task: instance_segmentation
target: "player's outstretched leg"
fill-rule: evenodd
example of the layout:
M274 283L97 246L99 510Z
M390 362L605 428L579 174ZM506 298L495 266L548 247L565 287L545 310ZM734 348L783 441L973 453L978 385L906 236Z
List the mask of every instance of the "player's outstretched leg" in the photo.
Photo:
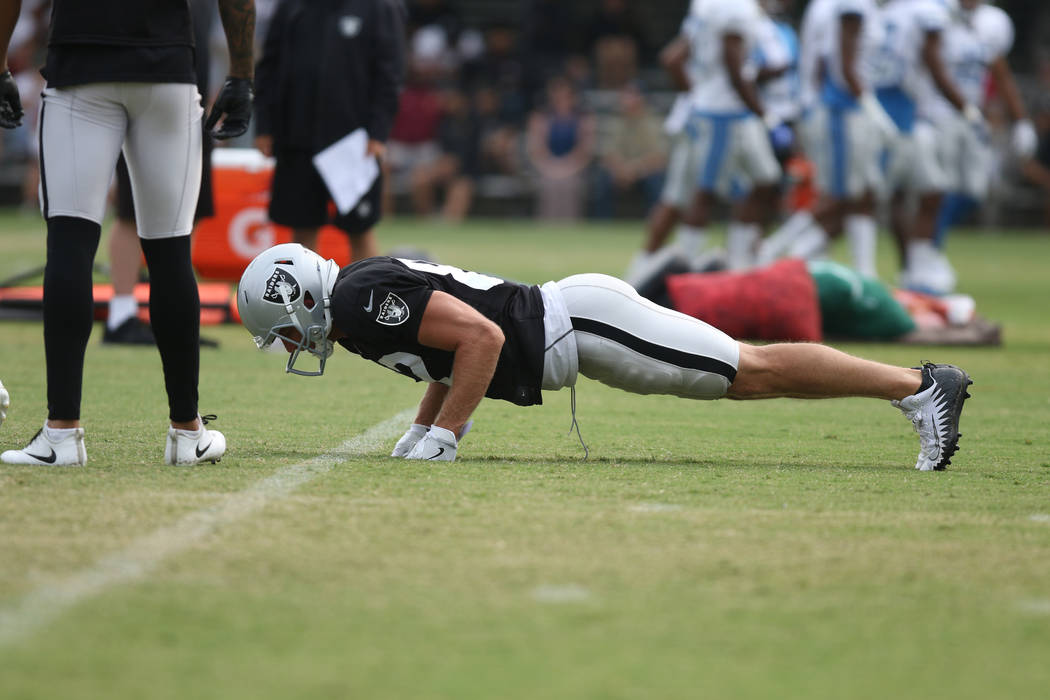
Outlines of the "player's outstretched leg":
M916 465L919 470L943 470L957 450L959 419L971 380L967 373L952 365L928 363L919 368L900 368L855 357L824 345L803 343L786 343L757 346L740 343L740 358L736 376L727 393L728 398L747 399L783 397L804 398L865 397L888 399L911 420L920 437L920 452Z
M973 383L965 371L952 365L927 363L922 366L922 384L915 394L893 402L913 424L920 438L920 448L916 468L923 471L944 470L950 463L950 459L958 449L959 421L964 401L971 396L966 388Z

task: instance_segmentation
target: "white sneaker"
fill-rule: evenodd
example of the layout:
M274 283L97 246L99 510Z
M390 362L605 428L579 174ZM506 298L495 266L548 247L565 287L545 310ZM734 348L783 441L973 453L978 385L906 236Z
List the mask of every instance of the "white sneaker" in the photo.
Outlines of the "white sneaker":
M10 404L10 397L9 393L0 381L0 424L1 426L6 418L8 408Z
M922 471L943 470L950 464L950 459L958 449L959 421L965 399L970 397L967 387L973 383L965 371L952 365L925 363L922 368L922 383L916 393L892 404L900 409L913 424L920 439L920 451L915 468Z
M83 428L68 429L60 440L53 441L49 435L50 430L46 426L39 430L26 447L20 450L9 450L0 454L0 461L10 464L65 466L83 466L87 461Z
M901 276L901 286L909 290L940 296L953 292L957 283L956 273L944 253L926 241L916 241L908 246L908 263Z
M200 418L202 426L197 430L186 430L169 427L165 451L165 464L184 466L208 462L214 463L220 461L226 450L226 441L224 435L217 431L204 428L205 420Z

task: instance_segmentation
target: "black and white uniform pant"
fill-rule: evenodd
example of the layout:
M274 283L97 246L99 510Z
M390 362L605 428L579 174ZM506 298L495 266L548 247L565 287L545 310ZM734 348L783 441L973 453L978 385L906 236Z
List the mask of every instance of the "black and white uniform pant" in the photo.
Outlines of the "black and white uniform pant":
M611 386L639 394L665 394L694 399L716 399L724 396L735 377L739 361L739 345L730 336L699 320L658 305L642 297L625 281L602 274L579 274L544 285L546 347L543 389L550 390L574 385L576 372Z
M72 217L101 223L105 213L108 192L118 158L123 148L131 179L139 236L148 239L188 235L192 228L201 174L202 109L196 85L175 83L97 83L64 88L45 88L40 119L40 202L44 218Z

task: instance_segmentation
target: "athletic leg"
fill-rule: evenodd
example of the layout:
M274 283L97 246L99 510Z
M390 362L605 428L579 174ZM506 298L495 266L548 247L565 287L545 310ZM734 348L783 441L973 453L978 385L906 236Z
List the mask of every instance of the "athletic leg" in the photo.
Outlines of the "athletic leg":
M581 374L611 386L639 394L666 394L696 399L714 399L723 396L736 374L738 344L725 334L703 322L659 305L641 297L630 285L616 278L598 274L573 275L558 282L574 331Z
M72 428L79 424L84 355L93 322L92 266L100 238L100 223L104 213L107 191L124 136L126 117L111 85L89 85L70 89L45 89L40 121L41 203L48 230L47 257L44 284L44 329L48 382L49 425L53 428Z
M918 370L894 367L852 356L827 346L808 343L784 343L759 346L740 343L740 358L736 377L726 396L733 399L784 398L829 398L855 396L899 400L914 393L920 385L921 376Z
M186 84L128 85L129 130L124 150L132 182L139 233L151 278L150 307L151 323L162 361L169 404L169 417L174 427L197 428L200 301L190 256L190 236L199 188L201 168L201 109L195 86Z

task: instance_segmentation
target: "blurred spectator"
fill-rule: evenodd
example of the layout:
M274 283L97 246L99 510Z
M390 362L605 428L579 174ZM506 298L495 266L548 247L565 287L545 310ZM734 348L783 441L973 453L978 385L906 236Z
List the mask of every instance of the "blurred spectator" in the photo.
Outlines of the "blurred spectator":
M639 190L644 197L647 212L659 197L663 183L663 170L666 164L666 140L660 119L652 112L639 88L633 83L621 89L618 96L618 109L608 117L608 123L602 131L605 136L599 140L599 163L594 176L592 198L594 215L600 218L610 218L614 212L614 202L623 195Z
M461 70L461 82L470 90L484 89L492 92L497 101L496 112L499 119L505 123L519 124L523 121L526 110L522 92L524 77L524 69L518 45L518 37L514 27L504 22L496 22L487 26L483 33L482 51L463 63Z
M394 193L411 190L415 171L423 171L433 166L441 156L438 134L442 113L441 97L432 83L427 68L413 58L405 88L400 95L400 106L392 126L386 157L382 162L385 182L383 194L383 210L388 213L394 213Z
M527 127L526 144L527 155L538 176L537 215L544 219L574 219L580 216L583 202L584 188L584 174L593 157L595 141L595 118L580 111L576 91L565 77L555 77L548 83L546 107L531 114Z
M520 122L517 112L505 109L505 103L497 91L489 87L482 87L474 92L473 102L476 119L479 123L481 146L481 168L484 173L509 174L520 174L521 168L519 149Z
M1034 157L1022 164L1022 171L1027 180L1037 186L1041 194L1040 198L1043 203L1043 226L1050 228L1050 109L1035 113L1035 122L1039 135L1039 147Z
M616 89L636 78L640 59L648 60L650 56L650 45L641 16L629 0L602 0L596 12L587 22L585 48L594 63L597 86L602 89Z
M435 27L441 30L447 43L452 45L456 43L464 26L462 16L449 0L409 0L408 5L408 18L409 32L413 33L422 27Z
M548 80L563 71L566 62L571 56L583 54L584 48L579 40L583 31L571 7L575 4L562 0L523 0L522 24L523 28L522 50L525 68L523 90L527 108L531 110Z
M448 90L443 96L443 114L437 131L441 154L433 162L419 167L412 174L412 199L415 212L419 215L428 216L434 213L436 190L445 189L445 200L441 215L444 220L451 222L460 222L470 209L477 179L480 174L481 124L468 96L457 90Z

